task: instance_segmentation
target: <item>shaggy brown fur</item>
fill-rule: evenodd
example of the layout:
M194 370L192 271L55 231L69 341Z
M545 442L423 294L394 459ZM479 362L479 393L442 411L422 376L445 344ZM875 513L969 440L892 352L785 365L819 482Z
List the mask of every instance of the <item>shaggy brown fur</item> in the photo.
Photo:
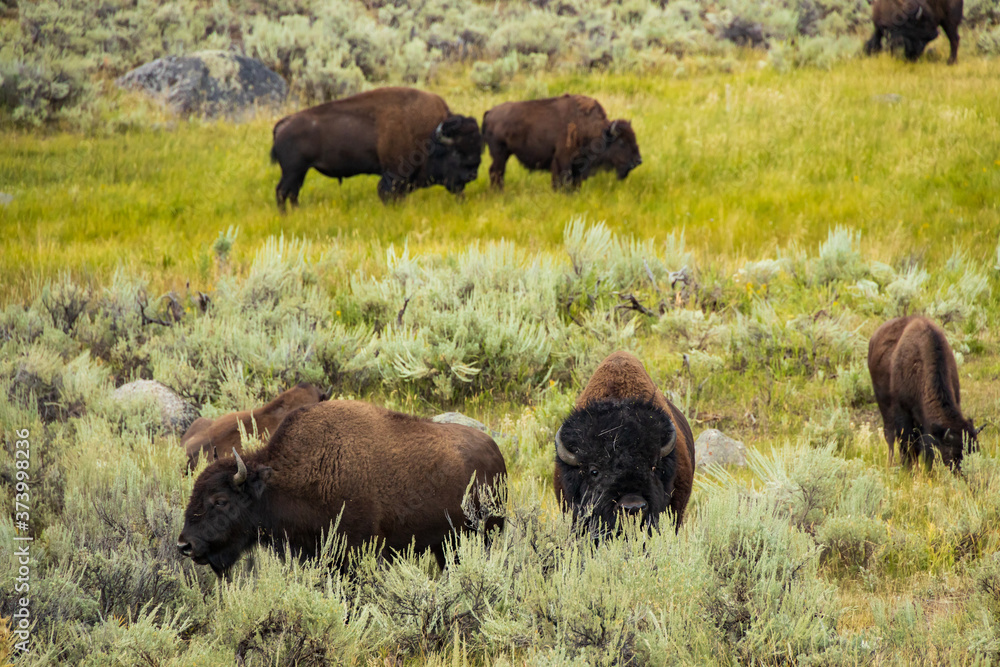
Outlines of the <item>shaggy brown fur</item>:
M906 465L911 465L921 454L931 463L932 447L937 447L945 463L956 468L960 466L965 446L975 447L978 432L961 412L959 379L955 358L943 331L927 318L919 316L895 318L882 325L873 335L869 343L868 363L876 399L884 422L884 434L889 446L890 459L894 458L894 442L899 440L901 457Z
M254 430L254 422L260 439L264 440L276 431L283 419L292 411L300 407L314 404L328 398L319 389L309 383L302 383L278 395L269 403L253 410L226 414L213 421L206 418L200 418L193 423L182 437L181 442L189 458L188 466L193 470L199 459L199 455L203 454L212 459L216 450L219 456L231 456L234 448L242 455L244 452L239 433L239 423L242 422L245 432L252 437Z
M487 111L483 118L483 135L493 160L490 170L491 185L503 190L507 159L513 154L527 169L551 171L553 188L576 187L596 169L615 169L620 179L625 178L630 171L642 163L633 129L627 120L609 121L602 106L594 98L578 95L564 95L560 97L539 100L503 103Z
M286 198L295 206L307 171L312 168L329 177L340 179L360 174L381 175L378 192L383 201L401 197L413 189L438 184L444 185L450 192L460 193L468 182L475 180L481 159L482 138L475 120L468 117L452 114L444 100L437 95L409 88L388 87L369 91L309 108L281 119L274 127L271 160L281 165L282 176L276 188L276 200L280 209L284 209Z
M676 473L672 480L672 491L668 505L674 515L676 530L680 527L693 486L695 454L693 433L684 415L666 398L653 381L638 358L626 351L618 351L611 354L601 363L576 401L575 408L579 410L607 399L631 399L651 403L669 416L675 430ZM561 504L566 502L560 470L560 462L557 458L554 474L554 491Z
M471 480L475 476L474 499L484 487L496 488L505 486L506 470L503 456L490 435L464 425L442 424L395 412L360 401L327 401L292 412L265 447L245 456L246 478L237 484L238 463L233 457L213 463L197 478L185 515L185 523L177 545L182 554L223 574L259 540L282 551L286 543L297 557L316 555L322 533L340 516L338 529L350 549L377 538L386 556L414 544L417 550L431 549L443 568L445 539L466 524L461 502ZM501 516L488 519L486 528L504 525Z
M888 38L890 45L901 41L906 57L910 60L916 60L922 53L926 45L938 36L938 26L943 27L950 43L949 65L956 63L960 41L958 28L962 20L963 10L963 0L874 0L872 7L874 31L872 36L865 45L865 52L870 55L881 51L883 37Z

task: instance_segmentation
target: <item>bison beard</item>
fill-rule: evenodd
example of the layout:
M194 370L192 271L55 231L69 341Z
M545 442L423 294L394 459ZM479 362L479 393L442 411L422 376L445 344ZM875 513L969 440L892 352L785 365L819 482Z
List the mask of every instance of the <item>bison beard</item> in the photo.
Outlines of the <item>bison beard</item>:
M620 515L638 516L645 527L655 528L670 499L677 470L676 432L670 417L652 402L633 399L599 400L575 410L565 420L556 437L556 470L562 484L563 496L572 508L575 521L582 522L594 535L605 535L618 529Z

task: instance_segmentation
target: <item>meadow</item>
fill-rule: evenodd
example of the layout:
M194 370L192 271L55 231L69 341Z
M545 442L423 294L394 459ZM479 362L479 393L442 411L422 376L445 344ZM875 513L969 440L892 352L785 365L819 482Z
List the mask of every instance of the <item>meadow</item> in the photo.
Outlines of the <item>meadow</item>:
M645 162L623 182L605 173L570 194L551 192L549 177L509 164L506 192L490 192L485 163L461 200L433 187L386 208L376 197L374 176L335 181L310 173L298 209L279 215L272 198L279 171L267 159L275 113L243 123L162 117L134 97L108 92L119 112L86 131L7 129L0 152L0 188L14 198L0 209L0 423L5 451L0 474L5 500L15 498L15 430L32 433L32 650L12 657L16 664L134 665L519 664L995 664L1000 657L1000 432L989 426L958 476L943 468L907 470L890 463L865 363L868 337L882 321L920 311L942 323L959 358L964 412L978 422L997 422L1000 366L1000 112L995 60L963 52L954 68L933 54L915 66L887 57L838 61L826 69L775 67L774 54L687 57L632 71L517 72L498 91L472 86L469 64L441 68L422 86L443 95L453 109L477 117L499 101L574 92L597 96L611 116L632 119ZM180 474L186 456L151 404L113 400L113 389L135 378L157 378L208 417L254 406L299 380L424 416L457 409L495 429L510 472L507 530L489 546L478 532L461 541L443 573L427 556L407 554L389 566L361 553L350 574L258 551L229 583L179 557L174 546L194 478ZM597 363L615 348L634 351L698 433L713 426L747 443L747 469L702 469L680 534L631 531L598 545L575 532L552 495L553 434ZM15 606L14 523L5 513L0 530L0 616L10 618ZM0 624L0 663L16 638Z

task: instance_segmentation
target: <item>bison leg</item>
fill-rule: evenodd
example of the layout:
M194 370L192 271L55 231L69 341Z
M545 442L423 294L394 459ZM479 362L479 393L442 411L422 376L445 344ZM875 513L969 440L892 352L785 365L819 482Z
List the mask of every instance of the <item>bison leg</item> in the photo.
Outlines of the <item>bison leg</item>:
M872 55L881 52L884 33L880 27L876 26L872 36L864 45L864 51L866 55Z
M506 164L511 154L505 145L501 143L490 143L489 149L492 161L489 171L491 186L498 190L503 190L505 183L505 174Z
M947 64L952 65L956 63L959 46L958 24L949 22L943 26L950 43L950 55Z
M284 211L286 199L291 202L293 207L298 207L298 194L304 182L305 175L307 170L290 170L286 171L283 169L282 176L276 188L276 200L279 210Z
M572 166L563 164L558 158L553 158L551 169L552 177L552 184L553 190L559 190L571 185L573 180Z

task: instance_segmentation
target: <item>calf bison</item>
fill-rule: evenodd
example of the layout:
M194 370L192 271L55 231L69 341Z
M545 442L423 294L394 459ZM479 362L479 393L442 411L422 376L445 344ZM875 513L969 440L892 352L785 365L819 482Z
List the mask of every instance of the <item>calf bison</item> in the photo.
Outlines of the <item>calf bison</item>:
M503 103L485 112L482 125L483 136L491 156L490 179L493 187L503 190L506 162L512 154L529 170L551 170L553 188L577 187L597 169L614 169L621 180L642 162L634 131L627 120L609 121L602 106L589 96L568 95L540 100Z
M307 383L303 383L287 390L265 405L254 410L230 413L213 420L200 418L194 422L182 436L181 443L188 457L188 466L190 470L196 466L200 454L214 457L216 451L227 457L231 451L243 452L239 428L241 422L245 432L252 435L256 423L256 431L263 439L265 432L269 435L274 433L284 418L295 409L325 400L327 396L314 386Z
M282 176L275 190L278 208L284 211L286 198L295 206L307 171L312 168L327 176L338 180L360 174L380 174L378 193L383 202L402 197L414 189L440 184L455 194L462 193L466 184L477 179L482 150L482 138L475 119L451 113L443 99L437 95L409 88L390 87L377 89L312 107L283 118L274 127L271 160L281 166Z
M872 37L865 43L865 53L870 55L881 51L883 37L887 37L890 46L901 43L907 60L916 60L923 52L926 45L938 36L938 26L943 27L950 43L949 66L957 61L959 42L958 27L962 20L963 10L963 0L874 0L872 7L874 30Z
M637 358L626 352L618 351L606 358L596 370L555 437L556 453L554 475L555 495L562 505L571 507L575 521L583 521L594 532L608 532L616 528L619 514L638 515L646 526L656 527L661 513L669 507L674 515L675 531L679 529L692 489L694 473L694 439L687 419L662 394Z
M289 414L264 448L247 454L245 462L239 454L214 462L196 479L176 548L196 563L210 565L216 574L223 577L242 555L259 542L282 553L287 546L297 558L316 556L323 536L338 519L337 530L351 550L370 540L378 540L386 557L413 544L418 551L431 549L442 568L445 562L444 545L450 534L466 525L461 502L474 477L471 499L479 512L482 493L502 489L507 481L504 458L492 438L479 430L456 424L439 424L362 402L335 400L306 407ZM503 526L503 518L490 513L485 522L486 529Z
M894 458L894 442L899 441L902 460L908 467L922 454L929 466L933 459L933 447L938 448L945 463L956 469L960 467L965 447L975 448L979 430L963 416L960 405L959 380L955 358L943 331L926 317L910 316L890 320L877 329L869 342L868 363L876 398L883 420L885 437L889 446L890 459Z

